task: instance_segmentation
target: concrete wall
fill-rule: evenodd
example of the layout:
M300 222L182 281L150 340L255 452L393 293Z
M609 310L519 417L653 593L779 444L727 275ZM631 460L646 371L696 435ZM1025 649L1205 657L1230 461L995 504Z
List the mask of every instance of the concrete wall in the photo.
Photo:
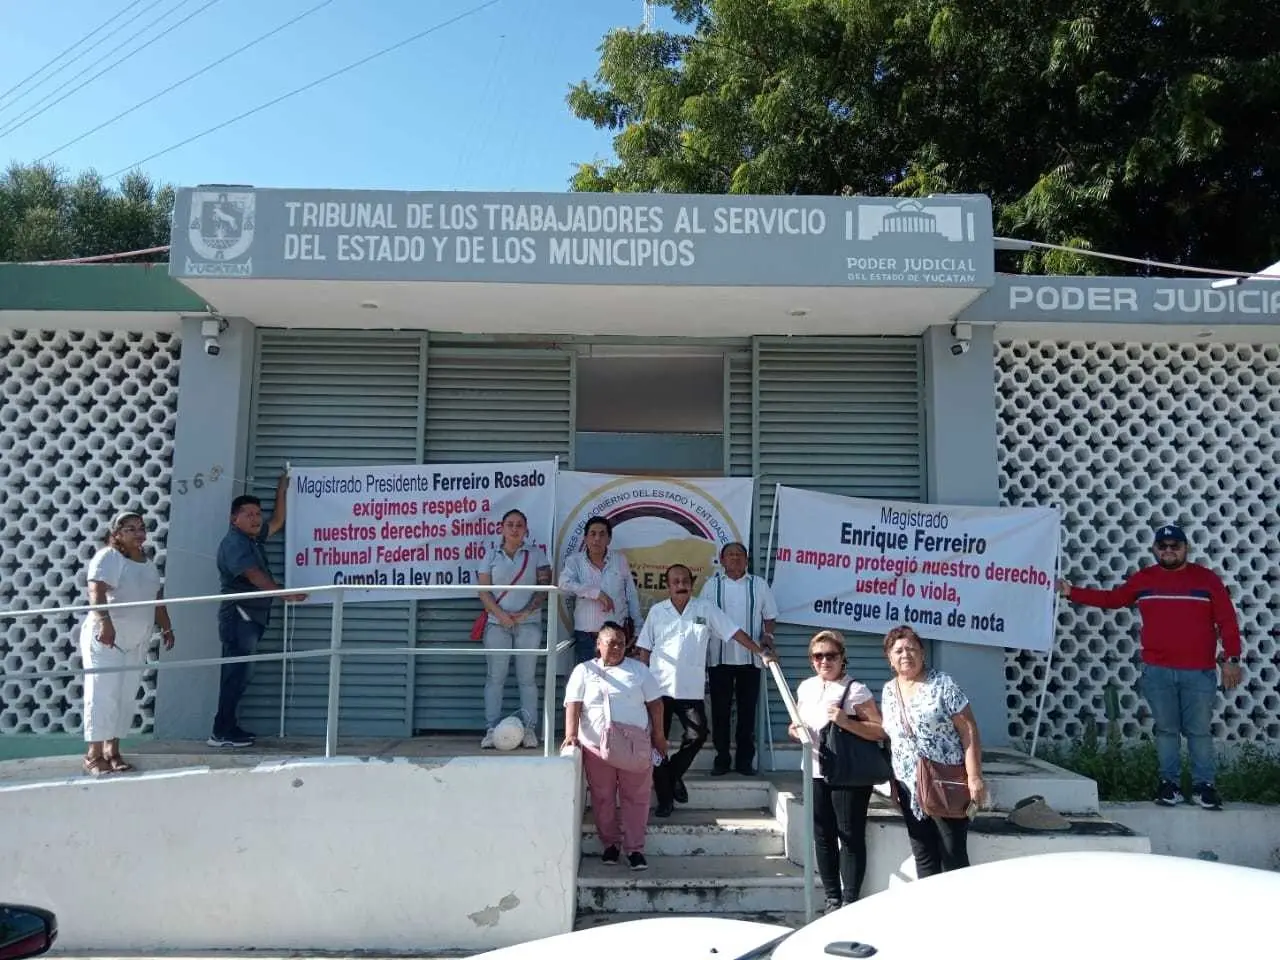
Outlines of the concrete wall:
M165 591L171 597L216 594L219 589L216 561L216 549L227 528L231 500L246 491L240 478L246 477L245 456L255 337L254 327L243 319L232 319L220 338L221 353L215 357L206 354L200 332L200 317L182 318L183 351L174 446L173 478L193 478L198 472L208 476L211 466L222 466L224 475L217 481L172 497L168 540ZM163 739L203 739L209 735L217 702L218 668L162 670L157 675L155 733ZM182 604L169 608L176 639L174 650L163 653L164 660L206 659L222 656L216 625L216 604Z
M570 757L457 758L442 762L346 758L264 764L255 768L211 771L205 768L100 781L72 780L0 787L0 850L4 850L3 900L39 904L58 913L62 951L152 953L205 950L271 950L405 952L490 949L571 930L580 827L580 762Z
M949 351L954 342L948 326L930 326L922 340L925 360L927 493L931 502L950 505L996 506L999 502L995 396L993 376L994 351L993 326L973 326L970 351L957 357ZM997 747L1009 743L1003 648L954 643L934 644L933 664L951 675L970 698L984 744Z
M1190 806L1170 809L1145 803L1102 803L1102 816L1120 823L1150 838L1152 853L1210 860L1267 870L1280 870L1280 807L1251 804L1227 804L1222 811L1204 811Z

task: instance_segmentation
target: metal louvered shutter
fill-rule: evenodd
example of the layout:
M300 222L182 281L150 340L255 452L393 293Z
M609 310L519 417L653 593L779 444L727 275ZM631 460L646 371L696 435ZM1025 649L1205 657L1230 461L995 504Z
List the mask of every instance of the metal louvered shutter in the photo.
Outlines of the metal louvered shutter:
M752 356L748 353L729 353L727 357L728 414L726 424L727 472L729 476L751 476L753 443L752 420Z
M469 462L560 458L562 466L569 466L574 423L574 354L566 351L477 346L473 347L433 347L428 360L424 462ZM418 657L413 730L424 732L483 729L484 720L482 700L486 666L484 657ZM482 608L477 599L432 601L418 604L417 644L466 644L471 623ZM508 672L504 716L517 708L514 657ZM539 703L543 692L543 660L537 659Z
M288 461L297 467L416 463L421 445L421 380L427 341L425 334L363 332L258 330L256 364L250 418L249 462L254 492L264 498L264 508L269 511L277 477ZM397 658L348 656L344 659L340 692L340 734L351 736L403 736L408 731L411 666ZM324 734L328 676L327 659L293 661L286 677L286 732L291 735ZM344 605L344 644L406 646L410 637L410 604L402 602ZM243 724L264 735L275 735L279 728L282 671L278 663L257 663L240 712ZM297 650L328 648L331 609L327 604L290 609L291 648ZM259 652L279 652L282 647L284 614L277 604ZM284 577L283 534L269 540L267 550L273 576Z
M919 501L925 497L922 397L922 352L918 338L762 337L753 341L754 419L753 468L758 480L759 507L754 528L761 557L768 537L777 483L841 495ZM849 633L845 636L851 674L877 692L890 675L879 636ZM777 638L782 667L795 685L811 674L806 645L814 630L808 627L779 624ZM786 742L785 716L773 711L775 740Z

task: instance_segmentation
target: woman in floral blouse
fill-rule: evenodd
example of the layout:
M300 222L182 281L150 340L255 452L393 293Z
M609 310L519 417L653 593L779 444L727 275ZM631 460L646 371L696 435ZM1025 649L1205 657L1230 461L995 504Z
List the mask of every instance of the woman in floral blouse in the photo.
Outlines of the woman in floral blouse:
M917 762L921 755L937 763L964 764L973 803L983 804L986 794L981 765L981 747L978 730L968 698L948 674L926 668L923 646L918 634L906 625L892 628L884 639L884 650L895 677L884 686L881 704L884 730L890 738L896 797L904 817L919 879L968 866L967 841L969 818L928 817L922 811L916 787Z

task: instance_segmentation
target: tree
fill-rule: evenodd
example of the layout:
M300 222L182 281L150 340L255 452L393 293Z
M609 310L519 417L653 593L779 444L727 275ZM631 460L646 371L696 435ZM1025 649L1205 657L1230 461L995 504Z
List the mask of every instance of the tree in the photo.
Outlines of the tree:
M1202 266L1254 269L1280 256L1280 24L1280 0L853 0L661 0L683 29L674 32L617 30L604 37L597 77L571 88L567 101L576 116L617 132L611 161L582 164L571 183L574 190L922 196L942 192L989 194L1000 234ZM1123 265L1072 255L1028 254L1018 264L1026 272L1122 272Z
M171 186L158 187L146 176L136 171L125 176L118 189L108 188L94 170L82 174L71 183L59 168L48 164L14 164L0 178L0 263L74 258L144 249L168 244L175 192ZM164 262L168 256L162 252L117 262Z

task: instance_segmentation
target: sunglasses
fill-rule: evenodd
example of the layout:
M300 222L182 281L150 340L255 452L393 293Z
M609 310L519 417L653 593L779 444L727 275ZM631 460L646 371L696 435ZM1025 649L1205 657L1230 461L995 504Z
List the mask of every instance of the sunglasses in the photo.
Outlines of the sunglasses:
M811 655L811 659L818 661L832 661L840 659L840 654L836 652L816 652Z
M1177 550L1183 546L1182 542L1174 541L1162 541L1156 544L1158 550L1164 551Z

